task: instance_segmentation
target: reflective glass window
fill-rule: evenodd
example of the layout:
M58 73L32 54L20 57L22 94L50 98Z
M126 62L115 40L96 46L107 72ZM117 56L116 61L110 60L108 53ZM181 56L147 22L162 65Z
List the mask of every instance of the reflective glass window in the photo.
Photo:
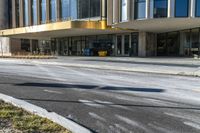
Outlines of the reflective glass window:
M56 12L56 0L50 0L50 20L54 22L55 20L56 22L56 15L57 17Z
M127 12L128 14L127 10L128 6L127 5L127 0L121 0L120 5L121 3L121 12L120 10L121 21L127 21L128 20L128 16Z
M37 0L32 0L32 23L33 25L37 25Z
M146 12L146 0L136 0L135 3L135 17L136 19L140 19L145 18Z
M78 8L77 6L78 10L78 18L82 19L83 18L89 18L90 16L90 10L87 9L90 9L90 0L78 0Z
M154 0L154 18L160 18L167 17L168 4L168 0Z
M61 0L61 17L64 21L65 20L70 17L70 0Z
M175 17L188 17L188 10L189 4L189 0L175 0Z
M27 26L28 26L29 22L28 24L29 20L29 16L28 11L29 13L28 6L28 0L24 0L23 3L24 1L24 25Z
M200 17L200 0L196 0L196 17Z
M46 23L46 0L41 0L41 21L42 25L44 23Z
M100 5L101 0L90 0L90 17L99 17L100 15L100 10L101 12L100 7L101 3Z

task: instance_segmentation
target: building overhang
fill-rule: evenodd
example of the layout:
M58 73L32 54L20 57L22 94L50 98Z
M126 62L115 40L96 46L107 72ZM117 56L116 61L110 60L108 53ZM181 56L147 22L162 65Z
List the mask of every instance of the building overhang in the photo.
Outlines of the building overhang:
M120 33L129 32L135 32L132 30L123 30L115 28L108 26L106 21L67 21L63 22L58 22L45 24L33 26L17 28L2 30L0 30L0 36L3 37L20 38L39 39L48 39L58 37L77 36L93 35L104 34Z
M149 32L160 33L173 31L177 31L182 30L195 28L200 27L200 18L161 18L163 19L160 18L156 19L152 19L136 20L124 22L113 25L114 27L118 28L122 28L126 29L127 28L142 31Z

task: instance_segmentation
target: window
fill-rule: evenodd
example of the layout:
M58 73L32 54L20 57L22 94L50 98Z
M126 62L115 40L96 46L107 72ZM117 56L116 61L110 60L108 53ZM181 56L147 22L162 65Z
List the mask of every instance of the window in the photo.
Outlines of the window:
M24 25L27 26L29 25L29 13L28 15L29 12L28 8L29 10L28 6L28 0L24 0L23 3L24 1Z
M188 17L188 10L189 4L189 0L176 0L175 3L175 17Z
M154 18L160 18L167 17L168 4L168 0L154 0Z
M121 17L121 21L127 21L128 20L127 7L128 9L127 5L127 3L128 5L127 0L122 0L120 1L121 7L120 15Z
M140 19L145 18L146 12L146 0L136 0L135 3L135 17L136 19Z
M196 0L196 14L195 12L196 16L196 17L200 17L200 0Z
M32 23L33 25L37 25L37 0L32 0Z
M50 0L50 20L53 22L57 21L56 20L56 15L57 17L56 13L57 9L56 8L56 0Z
M99 17L100 15L100 7L101 3L100 5L101 0L90 0L90 17Z
M41 0L41 4L40 2L41 6L41 22L42 24L46 23L46 0Z
M61 0L61 4L60 2L61 8L61 19L64 20L68 19L70 16L70 0Z
M78 0L78 18L82 19L83 18L89 18L90 16L90 9L89 11L90 7L90 0Z

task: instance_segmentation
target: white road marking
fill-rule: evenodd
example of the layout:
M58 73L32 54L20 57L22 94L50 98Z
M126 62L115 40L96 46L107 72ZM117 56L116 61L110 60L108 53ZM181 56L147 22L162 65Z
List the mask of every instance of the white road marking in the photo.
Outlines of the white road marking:
M100 108L104 108L106 106L93 102L94 101L84 100L80 100L78 101L88 106Z
M106 122L106 119L92 112L89 112L89 115L93 118Z
M63 93L58 91L46 90L45 88L44 92L52 93L59 94L63 94Z
M130 119L119 115L115 115L118 119L134 127L140 128L141 129L145 131L145 132L152 133L152 131L148 130L143 126L141 126L143 125L139 123Z
M185 122L184 123L184 124L194 128L200 130L200 124L199 124L192 122L187 121Z

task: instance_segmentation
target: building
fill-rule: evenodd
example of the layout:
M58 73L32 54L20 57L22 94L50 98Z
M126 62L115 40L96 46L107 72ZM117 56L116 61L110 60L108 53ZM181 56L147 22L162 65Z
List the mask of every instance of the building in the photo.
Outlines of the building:
M107 51L109 56L139 56L143 57L150 56L196 56L200 55L200 0L0 0L0 37L1 53L9 55L16 54L45 54L67 56L73 56L98 55L98 51Z

